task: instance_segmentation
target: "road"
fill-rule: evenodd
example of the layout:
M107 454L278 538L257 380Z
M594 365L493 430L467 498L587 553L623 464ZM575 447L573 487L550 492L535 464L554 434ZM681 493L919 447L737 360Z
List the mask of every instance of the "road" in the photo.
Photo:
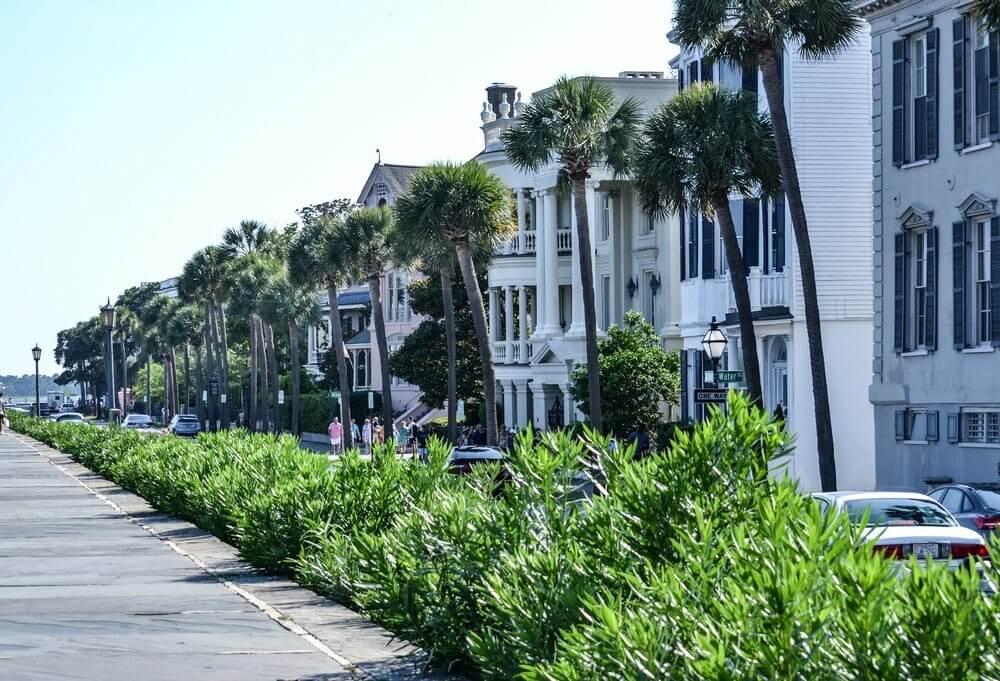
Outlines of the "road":
M386 646L387 637L346 609L279 579L264 577L239 564L232 549L190 525L139 506L143 501L54 453L6 434L0 435L0 679L15 681L57 680L232 681L274 680L327 681L364 678L426 678L421 674L400 674L392 670L395 652ZM289 610L277 611L260 599L284 594ZM307 630L296 625L293 616L316 625ZM339 639L347 650L341 654L333 649ZM351 670L367 672L361 678Z

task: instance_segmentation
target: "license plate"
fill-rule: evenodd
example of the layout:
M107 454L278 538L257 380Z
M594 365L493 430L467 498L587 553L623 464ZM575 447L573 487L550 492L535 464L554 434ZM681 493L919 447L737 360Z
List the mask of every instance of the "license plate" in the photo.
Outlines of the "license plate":
M937 559L939 556L939 546L935 543L929 543L925 544L914 544L912 550L912 555L918 558L926 558Z

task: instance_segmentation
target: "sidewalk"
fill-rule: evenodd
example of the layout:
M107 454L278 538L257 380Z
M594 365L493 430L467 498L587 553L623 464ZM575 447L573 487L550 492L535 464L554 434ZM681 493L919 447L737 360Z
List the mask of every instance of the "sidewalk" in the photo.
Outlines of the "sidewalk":
M344 679L427 680L438 677L419 672L419 653L349 610L280 578L260 574L239 560L234 549L188 523L158 513L138 497L119 488L53 450L20 435L0 434L0 679L15 681L55 680L234 681L337 681Z

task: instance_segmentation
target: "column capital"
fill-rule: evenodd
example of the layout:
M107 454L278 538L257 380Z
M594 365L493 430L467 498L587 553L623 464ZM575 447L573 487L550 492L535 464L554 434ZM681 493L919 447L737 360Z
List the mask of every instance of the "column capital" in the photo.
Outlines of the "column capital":
M525 378L523 379L512 379L512 383L514 388L518 393L523 394L527 392L530 379Z

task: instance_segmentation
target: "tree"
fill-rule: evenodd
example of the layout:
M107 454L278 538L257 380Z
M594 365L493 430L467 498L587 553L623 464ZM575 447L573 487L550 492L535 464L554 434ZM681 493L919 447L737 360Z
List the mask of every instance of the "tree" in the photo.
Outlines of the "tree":
M780 184L770 123L766 115L758 112L756 98L708 84L691 87L657 109L645 122L643 139L636 154L635 181L646 213L663 215L669 212L681 212L685 206L699 214L708 210L716 215L724 243L739 321L744 370L751 401L762 405L761 378L745 264L743 260L728 199L733 193L748 197L759 193L774 194Z
M295 236L290 245L287 257L288 274L291 281L303 287L311 286L320 283L325 285L329 308L330 327L341 396L340 402L341 420L344 427L344 448L349 449L353 446L351 425L352 421L350 399L351 393L342 326L338 303L338 288L347 278L348 270L343 238L344 234L343 221L339 215L310 209L316 207L308 207L300 210L304 225Z
M376 339L380 363L382 390L382 417L386 440L392 439L393 421L391 390L391 378L383 308L381 298L381 284L383 275L389 264L392 253L392 244L395 237L395 224L391 210L385 206L376 208L361 208L348 214L343 222L343 242L346 247L346 258L349 265L359 278L367 281L371 300Z
M655 330L638 312L630 311L625 314L623 326L611 325L606 338L600 340L598 369L601 375L602 401L607 407L605 415L608 430L620 436L633 432L640 424L649 427L661 420L661 403L674 404L678 403L680 388L679 358L677 353L665 351ZM584 413L589 413L589 368L579 364L574 370L571 379L571 393Z
M412 176L408 190L404 196L397 198L395 209L410 238L435 242L443 237L453 243L468 298L478 344L486 408L487 443L497 444L496 383L483 299L478 280L474 254L482 248L491 249L513 230L510 205L510 191L499 178L475 161L459 165L448 163L433 164L419 170Z
M853 0L733 0L729 2L709 3L698 0L678 0L675 4L674 33L683 48L704 48L705 58L737 64L756 63L761 70L764 88L773 124L778 164L791 218L798 256L810 358L821 485L824 491L836 490L836 466L815 271L806 217L784 102L782 55L787 46L795 46L805 58L824 58L840 54L859 34L862 24Z
M628 170L633 145L638 132L639 103L631 97L616 106L614 91L605 83L590 77L570 79L564 76L544 95L533 98L519 118L520 123L506 130L503 135L507 155L516 167L535 172L555 158L559 166L561 177L571 185L576 219L577 240L585 323L587 366L595 367L598 359L597 320L592 263L592 252L586 196L586 183L594 166L606 165L617 176L624 176ZM600 379L597 371L590 373L591 422L598 431L603 428Z
M994 33L1000 30L1000 3L995 0L976 0L974 7L974 14L981 19L990 33Z

